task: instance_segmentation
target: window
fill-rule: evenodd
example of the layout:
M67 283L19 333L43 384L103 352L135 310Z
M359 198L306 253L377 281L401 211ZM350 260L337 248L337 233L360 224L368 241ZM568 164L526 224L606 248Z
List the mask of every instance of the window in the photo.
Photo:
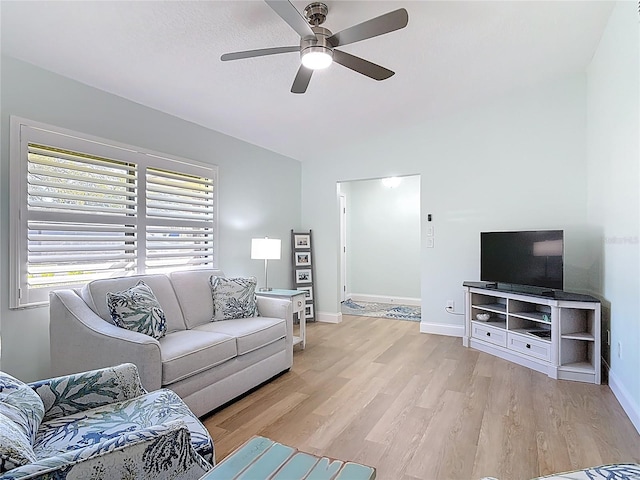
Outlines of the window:
M187 160L165 156L12 117L11 122L11 276L11 309L45 303L52 289L79 286L95 279L146 273L162 273L180 269L215 268L217 264L216 190L217 168Z

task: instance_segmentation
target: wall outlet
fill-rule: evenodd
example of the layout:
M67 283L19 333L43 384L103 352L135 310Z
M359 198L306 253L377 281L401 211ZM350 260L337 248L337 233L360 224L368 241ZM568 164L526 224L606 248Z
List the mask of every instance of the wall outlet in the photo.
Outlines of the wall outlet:
M446 305L446 309L449 310L453 311L455 308L455 304L453 300L448 300Z

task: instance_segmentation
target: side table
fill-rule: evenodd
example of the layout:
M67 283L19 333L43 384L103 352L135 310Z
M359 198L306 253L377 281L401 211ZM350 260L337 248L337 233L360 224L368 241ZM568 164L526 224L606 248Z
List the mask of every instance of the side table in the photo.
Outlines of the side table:
M376 476L375 469L365 465L322 457L302 452L264 437L255 436L228 456L199 480L233 480L238 479L267 480L299 480L303 479L326 480L374 480Z
M307 292L299 290L277 289L272 290L264 291L256 291L256 296L263 296L288 299L292 302L292 309L294 314L297 314L299 321L299 336L293 336L293 346L300 344L302 350L306 347L306 317L305 313L306 293Z

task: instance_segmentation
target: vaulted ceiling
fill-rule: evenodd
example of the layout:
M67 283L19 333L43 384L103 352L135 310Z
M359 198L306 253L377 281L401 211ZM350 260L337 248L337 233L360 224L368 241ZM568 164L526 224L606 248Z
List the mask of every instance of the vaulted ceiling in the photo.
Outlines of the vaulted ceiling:
M221 1L89 1L1 2L2 53L117 95L302 161L312 156L318 158L325 151L442 116L459 109L489 101L490 97L584 71L596 48L613 6L612 2L574 1L326 1L329 11L324 27L336 32L397 8L406 8L410 17L407 28L341 48L397 72L392 78L378 82L336 64L314 73L306 93L300 96L289 92L300 62L298 52L221 63L222 53L298 44L299 36L263 1ZM293 4L302 12L308 2L295 0Z

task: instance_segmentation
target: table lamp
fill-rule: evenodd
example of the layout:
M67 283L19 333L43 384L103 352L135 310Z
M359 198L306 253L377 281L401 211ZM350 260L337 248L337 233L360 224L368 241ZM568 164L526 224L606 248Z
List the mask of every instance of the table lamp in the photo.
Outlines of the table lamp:
M260 289L260 291L269 291L273 290L268 285L268 259L281 259L281 240L265 237L263 238L253 238L251 245L251 259L264 259L265 269L265 287Z

